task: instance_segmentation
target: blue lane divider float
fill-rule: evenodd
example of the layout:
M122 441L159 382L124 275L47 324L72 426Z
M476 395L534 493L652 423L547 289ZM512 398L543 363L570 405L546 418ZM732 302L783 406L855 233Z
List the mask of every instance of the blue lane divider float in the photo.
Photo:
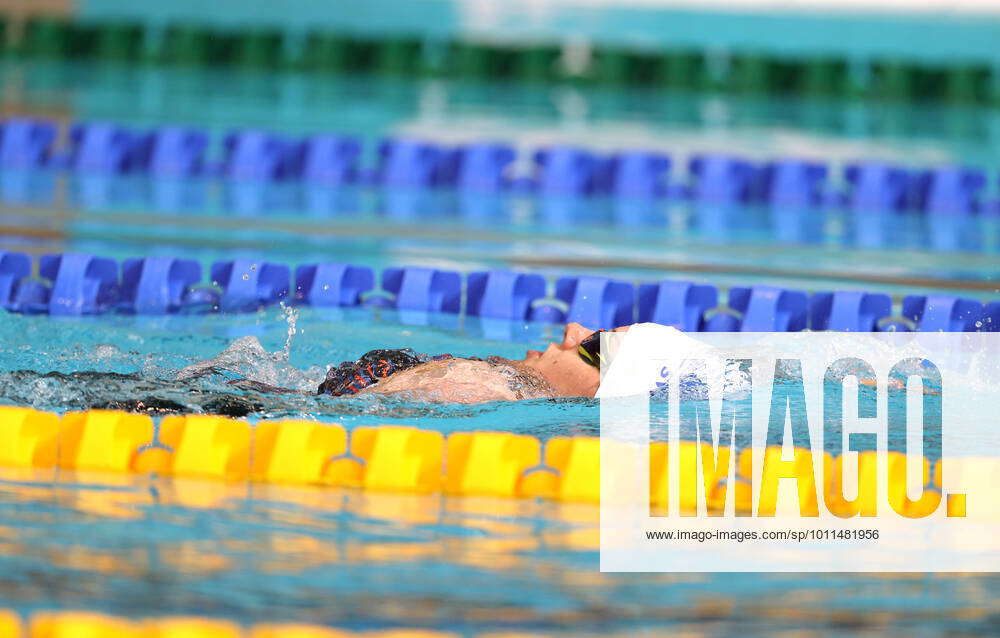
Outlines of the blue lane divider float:
M742 318L737 312L730 308L719 308L717 311L707 316L704 325L704 331L709 332L739 332Z
M1000 301L985 303L983 313L983 324L980 329L983 331L1000 332Z
M651 322L675 327L681 330L694 332L703 330L706 312L718 306L718 290L713 286L681 281L663 281L658 283L644 284L640 285L638 291L638 322Z
M208 145L208 135L202 131L180 127L162 127L140 138L139 144L138 163L152 176L164 178L188 178L202 175L206 167L206 152Z
M442 148L427 142L412 140L399 139L383 141L378 148L379 160L374 176L374 182L380 185L400 188L421 189L428 188L438 185L445 158Z
M823 199L822 189L828 174L828 168L822 164L793 159L786 159L766 164L760 174L760 199L773 207L806 208L819 205Z
M843 167L844 190L830 189L833 173L826 164L792 158L759 163L723 154L700 154L689 159L687 180L671 181L671 157L658 151L624 149L604 156L583 148L561 145L535 150L532 175L512 175L518 152L503 142L472 143L451 147L413 139L384 139L379 146L375 168L360 167L361 146L357 139L324 133L296 139L261 130L232 131L223 138L221 161L209 166L206 156L210 136L204 131L169 126L145 132L111 123L81 123L71 127L68 146L61 155L54 150L59 128L53 122L16 117L0 122L0 168L20 170L55 167L82 173L118 174L132 172L158 177L220 176L232 180L264 183L295 178L311 185L375 184L390 190L446 187L473 193L532 192L543 197L607 196L623 201L646 200L659 197L684 198L711 205L758 204L800 210L833 204L866 213L913 210L935 215L991 214L1000 211L1000 202L983 198L988 179L982 170L950 166L918 171L883 162L855 162Z
M835 292L818 292L811 295L809 307L810 325L811 330L828 331L870 332L876 330L878 322L892 314L892 302L889 295L856 291L839 291Z
M902 315L916 324L917 330L926 332L937 331L952 332L975 331L981 329L984 312L983 304L974 300L941 295L933 295L923 296L912 295L904 297L902 304Z
M200 264L193 260L178 259L170 257L149 257L145 258L126 259L122 264L122 272L121 305L124 310L138 314L165 314L177 312L188 299L189 290L202 280L202 269Z
M696 155L689 162L688 168L693 180L690 189L691 198L697 201L721 204L743 203L749 201L756 174L754 167L743 159L720 155Z
M729 289L728 305L743 315L738 329L742 332L791 332L804 330L807 326L808 310L808 299L806 293L800 291L783 289L770 286L756 286L752 287L733 287Z
M605 167L603 191L615 197L625 199L650 199L666 196L669 192L670 186L668 181L671 164L670 156L662 153L641 151L626 151L613 154Z
M541 275L495 270L491 271L472 272L467 277L467 314L473 316L521 321L529 319L533 303L546 295L546 280Z
M445 160L445 166L442 178L443 183L460 191L483 193L497 193L509 188L510 182L507 173L516 156L515 150L510 146L500 143L481 143L462 146L450 153Z
M31 260L27 255L0 251L0 307L10 309L14 300L21 281L31 274Z
M28 279L22 281L15 292L8 309L14 312L26 314L47 314L49 309L48 304L51 291L51 287L43 282L35 279Z
M53 145L57 136L57 128L55 124L48 121L25 118L11 118L0 124L0 168L20 170L36 169L46 166L50 161Z
M544 301L530 308L529 320L534 322L560 324L567 322L567 310L553 303Z
M79 254L43 255L39 261L39 272L41 276L51 281L52 285L48 292L47 309L49 315L72 315L97 314L114 307L119 298L118 264L112 259Z
M95 122L78 124L72 127L70 133L70 147L66 162L70 169L79 173L124 174L133 171L139 167L138 161L141 151L140 136L132 131L111 123Z
M360 141L354 138L334 135L315 135L303 141L295 150L294 165L300 178L313 185L338 186L355 182L358 176L358 161L362 150Z
M600 162L596 156L585 149L563 146L556 146L535 151L534 157L536 172L534 179L534 187L538 193L548 196L582 196L596 192L599 181Z
M602 277L583 276L579 277L564 277L557 280L555 297L569 306L564 322L576 322L588 327L600 329L609 329L634 323L635 291L634 284Z
M382 271L382 288L395 296L391 306L399 310L408 310L430 312L459 313L461 309L461 295L462 291L461 276L457 272L418 267L388 268Z
M846 202L851 210L863 211L902 210L906 206L907 198L914 176L907 170L880 162L865 162L847 165L844 174L849 185L846 197Z
M360 305L362 295L373 290L375 281L374 274L370 268L340 263L328 263L300 265L295 272L295 302L316 307L344 307Z
M124 260L120 272L115 260L80 254L46 255L39 259L39 277L31 277L31 259L20 253L0 252L0 306L13 312L78 315L117 311L140 314L167 314L179 312L251 312L282 301L319 307L371 306L430 313L461 314L464 295L466 316L493 319L558 323L577 322L589 327L608 329L638 321L672 325L686 331L798 331L804 329L842 331L1000 331L1000 300L988 303L947 295L905 296L899 316L893 316L891 299L885 294L860 291L819 292L809 295L802 291L763 286L729 288L727 306L718 306L719 293L714 286L669 280L639 284L593 276L563 277L556 280L554 297L546 297L547 281L539 274L499 270L471 272L465 278L456 271L419 267L386 268L381 274L382 292L373 293L376 276L371 268L335 262L301 265L295 270L294 295L290 296L291 272L286 265L248 259L215 262L210 269L211 285L201 284L202 269L196 261L163 256Z
M290 142L282 137L258 130L247 130L228 134L224 141L224 155L219 171L224 178L239 180L266 181L281 179L290 175L290 167L293 157L293 148Z
M986 183L986 175L981 171L959 167L950 167L920 172L915 179L914 208L927 213L967 215L980 209L979 196Z
M240 259L230 261L216 262L211 265L211 279L223 289L218 308L224 312L244 312L257 310L285 299L289 294L290 270L286 265L247 259Z

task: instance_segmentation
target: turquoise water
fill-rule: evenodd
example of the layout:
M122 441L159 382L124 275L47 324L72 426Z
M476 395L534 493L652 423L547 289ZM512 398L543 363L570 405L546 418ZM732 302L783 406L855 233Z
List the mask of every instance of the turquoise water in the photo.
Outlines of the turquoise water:
M920 290L935 290L990 300L997 297L1000 218L993 216L937 217L908 213L880 214L835 210L774 210L755 207L714 207L677 203L519 197L463 197L451 192L383 192L361 189L309 189L292 185L263 186L199 181L174 184L96 177L74 180L63 177L7 174L7 182L23 177L26 187L62 194L20 203L7 192L7 235L0 243L0 249L51 252L73 251L122 258L154 254L193 257L206 262L242 256L292 264L334 260L382 268L389 265L422 265L466 271L485 268L507 268L553 275L588 273L647 281L668 277L710 282L722 286L766 283L812 291L851 288L907 294Z
M115 315L74 319L5 314L0 325L0 339L21 344L0 363L0 402L54 411L108 408L147 412L153 415L194 412L244 417L253 422L263 418L296 418L340 423L347 427L383 424L417 425L445 433L481 429L530 434L544 440L552 436L600 435L599 400L583 398L496 402L479 405L433 404L377 396L335 397L314 395L329 366L356 359L371 348L411 348L429 354L449 353L458 356L522 358L528 348L543 350L550 341L561 341L561 327L549 324L517 324L498 320L485 327L479 320L445 314L401 313L379 309L358 308L330 311L277 307L245 315L195 315L155 318ZM682 377L684 408L707 410L708 387L695 377ZM656 396L650 412L652 440L665 439L669 405L665 396ZM754 408L762 413L769 407L750 395L748 385L732 398L738 417L749 424ZM805 397L791 397L792 423L807 421ZM697 440L697 418L689 415L679 430L683 438ZM238 383L243 379L294 390L302 394L269 393L257 386ZM861 387L859 401L875 410L877 400L875 390ZM749 431L736 431L736 447L750 446ZM839 415L841 406L828 399L824 411ZM774 382L787 383L791 379L780 373ZM940 394L940 386L927 388Z
M468 327L400 324L398 314L360 309L324 313L305 309L290 311L295 323L279 307L252 315L154 318L110 317L65 320L4 314L0 320L0 338L19 345L0 364L0 402L58 411L102 407L136 409L139 401L154 414L190 411L248 416L253 420L266 417L291 417L335 421L349 427L385 423L418 424L445 432L487 428L530 433L540 436L599 433L599 417L594 400L580 399L490 403L483 406L437 405L376 397L343 398L273 394L237 388L228 382L243 378L314 394L329 365L355 359L372 348L409 347L432 354L445 353L463 356L522 358L529 347L542 348L551 340L561 339L561 329L550 325L529 326L512 333L517 341L484 338L483 328L472 323ZM201 363L225 351L229 353L210 361L210 374L194 375L184 369ZM428 321L455 321L450 315L428 317ZM246 337L253 337L258 345L246 344Z
M417 5L405 0L372 0L347 12L330 11L326 4L315 0L290 0L280 6L263 3L249 7L237 0L219 0L208 6L192 0L179 0L170 4L122 3L111 0L82 0L74 6L83 20L140 22L156 29L172 23L193 23L225 29L258 28L283 30L292 40L313 29L381 38L393 34L435 41L448 40L494 41L531 46L541 43L589 43L642 50L689 49L723 55L729 51L792 57L833 57L858 61L889 59L920 60L934 65L971 61L986 63L998 61L995 45L1000 32L994 7L985 2L963 3L955 7L939 2L865 3L848 10L834 2L817 2L789 7L761 2L743 2L720 9L716 4L668 2L558 1L526 7L518 3L499 5L473 0L424 0Z
M329 258L374 266L417 264L455 268L506 267L557 274L587 272L634 279L685 278L724 286L763 283L813 290L860 288L901 294L935 290L988 300L997 296L1000 219L994 214L955 219L911 214L883 215L836 210L775 210L618 201L539 199L528 197L462 197L454 193L311 189L292 185L271 187L204 181L173 183L130 179L6 173L0 177L0 207L4 220L0 248L42 253L71 250L122 257L156 254L190 255L207 261L241 255L294 263ZM141 128L180 123L214 132L213 158L223 131L253 126L296 135L319 131L347 133L363 138L370 154L375 140L388 135L414 136L447 144L500 138L523 151L563 142L603 151L625 148L661 149L675 157L674 178L683 181L685 160L695 152L727 152L759 159L791 156L822 160L835 168L857 159L885 159L916 167L966 163L989 171L985 200L996 201L1000 118L995 109L826 100L800 100L587 87L314 75L7 61L0 64L7 102L20 111L72 120L110 120Z
M25 611L57 607L96 609L124 615L195 614L253 621L302 621L359 629L399 626L447 628L469 633L503 629L579 634L579 627L622 635L681 630L696 635L772 635L777 629L809 629L831 634L938 635L944 631L992 632L996 577L769 574L599 574L596 506L506 499L430 496L94 475L0 473L0 605ZM402 324L394 313L380 315L366 309L324 314L305 309L289 314L277 307L251 315L144 318L113 316L67 320L0 314L0 341L18 345L0 361L0 396L3 402L60 411L136 400L161 407L153 416L175 409L217 411L207 404L215 400L250 418L296 416L356 426L401 423L444 431L487 429L530 433L538 436L598 434L599 407L594 400L561 400L462 406L415 404L396 400L273 395L237 389L226 382L245 373L266 382L308 390L322 378L325 366L378 346L412 346L422 351L515 357L555 336L555 327L529 326L514 341L485 339L476 327ZM177 373L225 350L249 334L262 346L231 349L229 359L215 358L217 373L178 383Z
M95 609L136 616L187 613L255 620L318 622L358 629L392 626L444 627L469 632L502 629L551 631L574 637L582 626L601 633L770 636L781 630L811 630L830 635L986 635L997 632L996 576L622 575L598 573L596 507L585 505L214 484L100 477L4 475L0 481L0 607ZM621 207L607 202L461 201L446 193L300 192L288 188L227 190L219 183L174 184L0 175L1 248L38 253L71 250L122 258L161 253L210 260L258 256L290 264L332 259L373 266L415 264L470 270L494 265L554 274L589 272L632 279L689 278L723 285L769 283L812 290L852 287L900 294L936 290L995 300L1000 237L993 217L950 222L917 217L859 218L843 212ZM222 131L248 125L298 133L320 130L356 133L368 139L405 133L443 141L503 138L527 148L562 140L596 148L661 147L683 158L694 150L725 150L760 157L799 155L837 161L879 156L921 165L960 161L996 170L1000 115L987 109L919 109L876 104L783 101L588 89L405 81L71 66L4 63L5 99L20 110L72 119L105 118L139 126L178 122ZM475 406L426 405L388 399L269 395L228 383L248 373L264 382L307 390L319 384L326 367L375 347L413 347L424 352L516 357L559 336L556 327L485 325L454 316L415 317L364 309L323 312L299 308L292 337L286 311L276 307L251 315L144 318L112 315L75 319L0 314L0 402L61 411L93 407L208 412L261 417L301 416L353 426L401 423L448 431L496 429L548 436L598 433L598 407L593 400L536 401ZM212 374L178 381L178 372L227 350Z
M563 506L536 503L256 487L228 490L201 485L128 485L107 489L88 484L26 485L0 482L0 509L5 525L0 541L0 601L21 610L61 607L94 609L135 616L188 613L252 621L301 621L361 629L391 626L448 628L468 632L502 629L548 631L568 636L580 636L580 628L619 635L645 635L674 632L703 636L747 635L768 637L781 630L817 631L827 635L934 636L951 631L985 636L995 631L995 576L880 576L784 574L626 575L597 573L596 522L593 506ZM199 491L202 507L190 494Z

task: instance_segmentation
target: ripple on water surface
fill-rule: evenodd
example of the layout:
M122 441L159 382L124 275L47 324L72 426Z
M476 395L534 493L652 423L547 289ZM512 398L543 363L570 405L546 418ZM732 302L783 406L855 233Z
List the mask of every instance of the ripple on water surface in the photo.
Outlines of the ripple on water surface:
M542 435L598 433L596 401L585 399L536 400L475 405L436 404L372 395L340 398L314 395L329 365L356 358L369 349L409 347L422 352L484 357L494 355L520 359L528 347L540 347L559 336L556 329L541 327L516 334L522 341L484 339L478 327L419 325L404 325L366 310L326 313L278 308L247 315L210 315L155 318L112 316L64 320L41 316L0 315L0 333L6 342L17 344L0 365L0 398L6 403L60 411L90 408L108 408L147 412L154 415L181 412L213 413L246 418L289 417L336 421L348 426L398 422L441 430L497 429ZM259 384L291 389L297 392L266 392Z

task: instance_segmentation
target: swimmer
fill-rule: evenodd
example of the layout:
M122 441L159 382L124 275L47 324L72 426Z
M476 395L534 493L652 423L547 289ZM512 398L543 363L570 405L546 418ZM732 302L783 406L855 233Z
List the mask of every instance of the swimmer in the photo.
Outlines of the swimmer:
M346 362L329 370L326 380L319 386L318 393L336 396L363 394L398 395L420 400L443 402L469 403L562 397L595 397L600 381L600 340L598 331L591 330L577 323L570 323L564 329L562 342L549 344L545 351L528 350L524 359L512 360L494 356L486 358L455 358L450 355L426 356L408 350L372 350L353 362ZM620 327L614 331L627 331L629 327Z

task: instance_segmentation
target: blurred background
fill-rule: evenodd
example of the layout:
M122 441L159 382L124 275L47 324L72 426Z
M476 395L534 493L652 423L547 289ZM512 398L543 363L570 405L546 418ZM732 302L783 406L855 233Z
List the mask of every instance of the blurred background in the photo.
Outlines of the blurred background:
M118 256L180 251L211 259L238 249L294 263L334 248L355 264L405 263L455 267L502 266L620 274L685 272L720 285L774 283L801 288L863 286L896 294L934 288L986 300L994 292L1000 99L1000 8L990 1L916 0L741 2L552 0L498 3L472 0L376 0L348 4L303 0L280 2L3 1L3 111L57 123L52 158L22 161L7 153L2 190L5 248L34 252L80 250ZM98 133L69 135L73 123L113 125L119 133L162 135L151 142L159 160L130 160ZM179 132L196 133L195 148L172 149ZM246 133L267 133L267 148L255 148ZM326 144L295 151L318 135Z
M0 0L2 107L0 130L0 250L29 254L76 253L121 259L156 256L231 264L223 288L239 288L263 260L285 266L342 261L371 268L426 266L465 273L494 268L540 273L550 293L555 276L592 275L642 282L665 280L712 284L708 302L695 298L704 286L674 288L674 318L691 308L689 329L738 329L754 286L772 285L751 329L996 329L1000 308L1000 3L975 0ZM53 608L99 610L125 617L192 614L238 623L208 636L235 636L253 623L298 621L362 631L411 628L448 630L447 636L523 635L980 636L998 633L995 575L603 574L598 571L598 509L593 502L458 496L148 478L31 480L0 475L0 604L23 617ZM388 308L278 308L274 289L243 313L182 313L163 316L44 317L49 302L0 315L0 342L20 346L0 362L0 400L57 412L94 407L173 410L335 421L346 426L414 425L441 432L500 429L540 438L598 435L598 409L590 399L460 407L236 392L224 379L176 382L176 370L213 356L246 334L259 336L265 347L242 354L247 369L274 369L279 384L295 369L301 388L314 387L329 365L381 346L510 358L559 335L570 299L547 315L525 311L497 331L480 330L455 307L413 323ZM801 292L846 291L842 324L818 323ZM30 266L21 271L0 271L5 296ZM776 305L784 297L798 303L795 324ZM877 293L878 311L867 312L859 292ZM64 270L68 272L98 262L77 255ZM636 316L630 291L622 322ZM178 301L200 273L174 290Z

